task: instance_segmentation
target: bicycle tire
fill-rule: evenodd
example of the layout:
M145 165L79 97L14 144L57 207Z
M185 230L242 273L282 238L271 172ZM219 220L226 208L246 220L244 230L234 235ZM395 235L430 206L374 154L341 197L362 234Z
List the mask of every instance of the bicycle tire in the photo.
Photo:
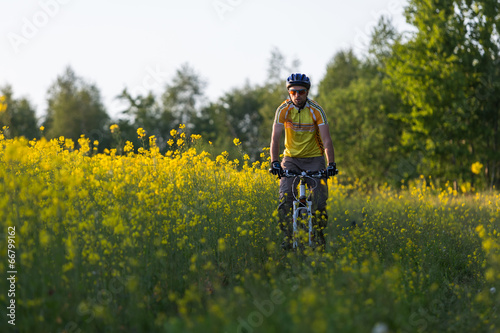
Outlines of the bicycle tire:
M300 202L297 207L296 219L295 224L296 222L296 228L294 228L294 248L297 248L301 250L304 250L306 244L308 244L308 233L309 235L308 226L308 208L306 203Z

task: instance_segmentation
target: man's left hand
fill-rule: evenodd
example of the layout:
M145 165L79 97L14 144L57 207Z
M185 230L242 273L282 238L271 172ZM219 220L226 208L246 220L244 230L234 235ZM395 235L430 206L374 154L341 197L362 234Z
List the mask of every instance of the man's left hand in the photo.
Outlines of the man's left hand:
M332 177L339 173L336 167L336 163L334 162L329 164L326 170L327 171L327 175L328 177Z

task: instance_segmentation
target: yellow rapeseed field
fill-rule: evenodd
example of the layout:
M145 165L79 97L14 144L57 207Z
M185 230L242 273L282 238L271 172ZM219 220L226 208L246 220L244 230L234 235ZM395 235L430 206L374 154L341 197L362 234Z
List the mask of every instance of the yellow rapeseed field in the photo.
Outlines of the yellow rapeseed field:
M280 249L281 238L276 220L278 181L268 173L268 151L264 149L260 161L251 162L245 153L232 157L226 152L215 154L199 135L186 136L183 126L170 132L169 151L161 154L154 138L139 128L138 136L150 145L135 148L129 141L116 149L98 153L98 143L81 136L77 143L63 137L51 140L7 139L0 133L0 199L1 251L0 270L2 274L0 299L5 313L0 323L0 332L373 332L500 332L499 310L500 292L500 196L498 192L459 194L451 188L436 189L426 177L399 189L384 187L369 192L363 185L344 174L330 181L326 251L284 252Z

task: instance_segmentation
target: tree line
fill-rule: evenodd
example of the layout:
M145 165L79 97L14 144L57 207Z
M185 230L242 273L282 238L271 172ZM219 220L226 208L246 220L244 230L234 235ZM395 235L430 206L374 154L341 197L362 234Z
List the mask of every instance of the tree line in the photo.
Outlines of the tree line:
M388 18L382 17L372 32L370 45L364 55L356 55L352 49L342 50L335 54L327 66L325 76L317 84L317 93L312 96L326 111L335 148L339 167L346 176L373 185L385 183L398 184L428 175L438 187L450 181L466 190L498 187L500 182L500 3L496 0L410 0L405 10L406 21L416 29L408 32L398 32ZM235 151L233 139L238 138L242 142L241 149L255 160L269 144L275 109L287 96L284 79L298 68L298 59L290 62L278 49L272 51L265 83L252 85L248 82L227 92L215 102L208 102L205 92L207 82L188 64L183 64L159 96L152 93L133 95L127 88L117 97L126 106L118 119L111 119L107 113L96 85L89 83L68 67L53 83L47 93L48 110L42 123L37 120L34 109L27 98L14 98L12 86L6 85L0 89L0 125L9 127L5 131L7 135L31 138L64 136L75 141L83 134L99 143L99 149L112 148L117 142L109 128L111 124L118 124L120 138L139 146L136 131L139 127L145 129L148 135L155 135L159 148L169 150L170 129L186 124L185 132L201 135L214 152Z

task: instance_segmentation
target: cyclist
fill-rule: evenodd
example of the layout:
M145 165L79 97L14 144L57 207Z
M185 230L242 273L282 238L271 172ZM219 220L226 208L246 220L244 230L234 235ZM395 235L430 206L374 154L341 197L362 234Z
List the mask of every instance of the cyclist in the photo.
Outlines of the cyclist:
M298 73L289 75L286 81L286 87L290 96L276 110L270 145L271 167L270 172L281 177L285 169L295 172L308 171L317 171L325 169L325 154L328 164L326 170L328 176L334 176L336 172L333 143L330 134L326 116L322 108L314 101L308 98L311 82L305 74ZM293 178L282 177L280 181L279 197L280 201L278 208L280 228L284 234L285 238L281 246L284 250L292 248L292 232L291 214L293 203L293 197L292 188ZM315 181L317 185L313 192L313 210L315 206L315 213L318 231L319 245L324 247L325 241L323 230L327 225L328 216L326 210L326 203L328 195L327 183L324 179L314 181L308 178L308 186L313 186ZM280 165L279 158L279 144L283 131L285 135L285 144L284 157Z

